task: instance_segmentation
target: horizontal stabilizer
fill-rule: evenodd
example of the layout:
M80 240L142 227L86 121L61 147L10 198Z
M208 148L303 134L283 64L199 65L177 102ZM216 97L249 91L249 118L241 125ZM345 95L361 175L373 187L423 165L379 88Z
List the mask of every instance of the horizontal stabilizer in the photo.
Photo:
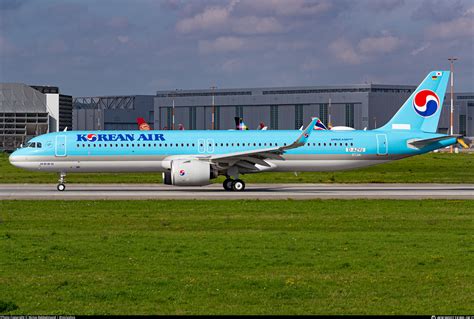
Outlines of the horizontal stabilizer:
M456 139L460 136L458 135L445 135L447 136L443 136L432 138L426 139L422 139L410 141L407 143L411 146L420 149L424 147L433 143L449 139L456 138Z

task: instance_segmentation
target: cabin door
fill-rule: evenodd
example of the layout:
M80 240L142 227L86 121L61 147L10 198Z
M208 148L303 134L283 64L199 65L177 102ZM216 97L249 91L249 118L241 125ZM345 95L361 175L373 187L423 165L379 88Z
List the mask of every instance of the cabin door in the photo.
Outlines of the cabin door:
M55 156L59 157L64 156L66 156L66 136L64 135L58 135L60 136L56 136L55 151Z
M378 134L376 135L377 143L377 155L387 155L388 151L387 138L386 134Z

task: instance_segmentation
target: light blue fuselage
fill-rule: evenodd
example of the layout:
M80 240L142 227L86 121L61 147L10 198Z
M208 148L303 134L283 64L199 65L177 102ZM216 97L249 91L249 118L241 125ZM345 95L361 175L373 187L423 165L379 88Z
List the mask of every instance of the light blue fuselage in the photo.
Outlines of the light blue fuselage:
M16 166L31 170L59 172L164 172L168 167L165 163L168 159L232 153L289 145L300 135L301 131L249 130L251 131L76 131L49 133L30 139L29 144L37 147L26 147L16 150L10 157L10 162ZM282 155L282 159L269 159L270 167L255 165L259 170L240 168L240 173L254 173L260 171L326 171L350 169L368 166L424 153L456 143L456 137L430 144L420 149L408 145L408 141L438 137L444 135L433 133L376 129L367 131L352 130L348 131L313 131L306 144L298 148L287 150Z

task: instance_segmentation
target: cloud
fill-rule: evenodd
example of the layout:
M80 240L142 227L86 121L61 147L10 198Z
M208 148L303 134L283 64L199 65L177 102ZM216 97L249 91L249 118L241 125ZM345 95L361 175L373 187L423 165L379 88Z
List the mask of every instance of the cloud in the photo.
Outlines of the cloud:
M343 62L347 64L361 64L362 60L361 56L357 53L353 47L350 42L343 38L339 38L329 44L329 50L338 60Z
M411 15L412 19L417 20L422 20L438 22L441 21L448 21L454 19L466 10L463 3L459 0L451 0L447 1L443 0L424 0L418 5Z
M367 6L372 10L376 12L390 12L398 8L403 6L405 4L405 0L386 0L380 1L382 0L374 1L373 0L367 2Z
M244 0L239 3L243 6L242 7L248 10L267 15L288 16L314 16L329 11L332 7L332 2L328 0L311 1L305 0L257 0L259 1L251 0Z
M254 16L246 16L248 17L239 18L232 22L232 30L239 34L263 34L274 33L279 32L283 30L283 26L273 17L265 17L261 18Z
M241 60L237 59L230 59L221 64L221 69L225 72L229 73L233 73L241 69L243 65Z
M23 6L24 4L28 2L28 0L3 0L1 1L0 2L0 11L7 10L16 10Z
M411 51L410 54L413 56L415 56L422 52L431 46L431 43L429 42L425 43L424 43L419 47Z
M427 30L428 35L432 38L445 39L449 39L470 38L471 43L474 36L474 6L465 11L464 15L453 20L440 23L430 26Z
M358 48L361 53L371 54L382 53L388 53L394 50L400 45L401 41L398 37L387 35L386 36L372 37L368 37L360 40L358 44Z
M243 38L231 36L223 36L216 39L212 41L205 40L199 41L199 52L207 54L207 53L224 52L240 51L240 50L244 49L245 42Z
M229 19L231 10L232 11L233 7L232 2L230 5L225 7L219 6L214 6L205 8L203 12L199 13L194 16L182 20L177 22L176 26L176 30L181 33L188 33L205 30L210 30L218 28L226 24Z

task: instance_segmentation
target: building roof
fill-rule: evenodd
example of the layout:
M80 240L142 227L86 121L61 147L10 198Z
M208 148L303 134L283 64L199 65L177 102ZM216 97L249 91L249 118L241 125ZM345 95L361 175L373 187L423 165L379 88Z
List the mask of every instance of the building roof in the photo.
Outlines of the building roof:
M0 83L0 112L46 112L46 96L43 94L27 85L20 83Z

